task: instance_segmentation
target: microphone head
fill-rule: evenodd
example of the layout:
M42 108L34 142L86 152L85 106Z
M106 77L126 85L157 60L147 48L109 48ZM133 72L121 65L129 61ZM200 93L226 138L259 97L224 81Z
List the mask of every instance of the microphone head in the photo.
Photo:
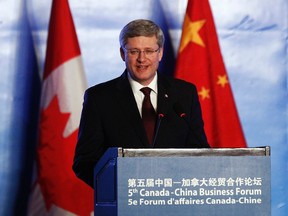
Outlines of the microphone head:
M175 112L178 116L182 118L186 116L186 113L185 113L183 108L181 104L177 102L177 103L174 104L173 108Z
M165 105L164 107L158 107L157 110L157 116L159 119L163 119L161 118L165 117L166 113L167 114Z

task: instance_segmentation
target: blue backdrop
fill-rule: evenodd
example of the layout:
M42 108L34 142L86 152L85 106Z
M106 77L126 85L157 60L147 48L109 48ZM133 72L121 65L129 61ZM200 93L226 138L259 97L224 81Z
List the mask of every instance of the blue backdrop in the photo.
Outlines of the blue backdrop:
M288 190L286 185L288 178L288 159L287 155L288 147L287 86L288 63L288 0L226 0L222 1L210 0L211 8L213 12L222 51L245 136L249 147L270 145L272 149L272 216L282 216L287 215ZM33 161L37 136L37 122L41 79L45 54L48 22L50 14L51 0L11 0L9 1L0 1L0 63L1 67L0 92L0 215L25 215L27 199L32 175ZM121 0L98 1L84 0L69 0L76 27L89 86L118 76L124 71L124 64L120 58L118 36L121 29L127 22L137 18L146 18L153 19L164 28L168 42L165 48L168 53L165 57L170 63L176 57L187 0L137 0ZM173 73L173 64L164 70L169 74Z

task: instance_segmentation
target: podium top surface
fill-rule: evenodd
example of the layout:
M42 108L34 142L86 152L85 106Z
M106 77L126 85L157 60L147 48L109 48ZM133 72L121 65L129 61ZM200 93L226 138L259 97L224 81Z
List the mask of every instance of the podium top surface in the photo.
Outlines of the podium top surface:
M118 157L173 157L206 156L270 156L270 147L266 146L265 147L249 148L227 148L195 149L189 149L185 148L175 149L177 148L169 149L163 149L165 148L159 149L136 149L122 148L118 148Z

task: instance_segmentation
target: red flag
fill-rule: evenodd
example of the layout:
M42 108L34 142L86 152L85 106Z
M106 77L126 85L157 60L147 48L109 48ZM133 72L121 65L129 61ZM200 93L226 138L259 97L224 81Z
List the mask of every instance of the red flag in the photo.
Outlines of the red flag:
M184 20L181 40L177 60L175 76L178 78L183 79L196 85L202 109L205 126L205 130L211 147L246 147L246 143L238 116L229 81L221 54L212 14L208 0L189 0Z
M31 198L29 209L29 215L69 215L73 214L83 216L90 216L93 211L93 190L88 186L77 178L72 170L74 151L77 139L78 128L82 105L81 107L84 92L87 86L84 74L80 50L72 17L67 0L53 0L49 28L42 91L39 141L39 145L37 151L37 180Z

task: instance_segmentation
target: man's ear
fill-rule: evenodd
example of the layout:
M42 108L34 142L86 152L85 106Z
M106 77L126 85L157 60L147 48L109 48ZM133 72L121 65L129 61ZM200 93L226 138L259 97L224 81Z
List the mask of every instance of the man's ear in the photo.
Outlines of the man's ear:
M125 55L124 51L122 47L120 47L120 54L123 61L125 61Z
M159 55L159 59L158 57L159 63L162 59L164 51L164 47L160 48Z

